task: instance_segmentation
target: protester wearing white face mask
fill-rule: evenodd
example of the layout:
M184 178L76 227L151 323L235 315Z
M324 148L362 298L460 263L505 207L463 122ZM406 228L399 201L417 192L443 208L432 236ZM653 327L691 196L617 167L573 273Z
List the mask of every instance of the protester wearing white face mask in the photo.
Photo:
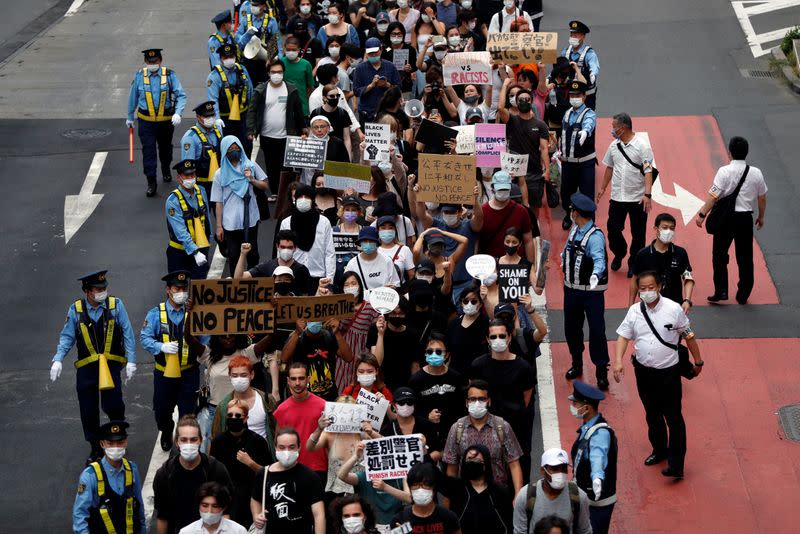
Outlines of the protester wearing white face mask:
M197 169L195 159L184 159L173 167L177 172L178 187L167 198L165 208L169 241L166 253L169 272L187 270L192 278L205 279L209 269L208 255L211 237L210 213L207 192L197 184Z
M181 529L178 534L246 534L247 530L244 526L223 516L228 512L231 502L231 496L227 488L215 482L208 482L200 486L196 494L199 509L200 519Z
M523 17L526 21L529 28L533 28L534 25L530 15L517 6L516 0L503 0L503 9L493 15L489 25L489 33L502 32L511 32L511 23L515 21L518 17Z
M231 400L237 400L247 405L249 411L247 424L248 428L271 443L276 424L272 415L280 400L250 385L254 377L252 360L245 356L235 356L228 364L228 374L230 378L230 386L233 390L219 402L219 406L227 406ZM218 409L215 414L211 433L212 439L216 437L227 430L226 410Z
M411 39L414 28L421 15L421 12L411 6L411 0L397 0L397 8L389 11L390 18L401 23L405 29L405 34L403 40L406 44L411 44Z
M378 359L372 354L368 352L364 352L356 359L355 374L355 381L346 386L341 393L358 400L359 391L362 389L380 398L384 398L391 402L393 401L393 397L383 380ZM381 429L373 429L377 431Z
M457 534L461 533L458 517L451 511L441 506L436 503L436 474L434 464L423 462L414 465L409 471L406 478L408 486L411 490L412 504L406 507L395 516L391 523L392 527L409 528L401 532L434 532L444 534Z
M543 452L540 471L543 478L537 482L525 486L517 493L514 503L513 525L515 534L532 533L537 522L547 516L554 515L565 520L570 526L569 532L576 534L589 534L593 532L589 517L589 500L585 492L572 481L568 481L569 457L564 450L553 448Z

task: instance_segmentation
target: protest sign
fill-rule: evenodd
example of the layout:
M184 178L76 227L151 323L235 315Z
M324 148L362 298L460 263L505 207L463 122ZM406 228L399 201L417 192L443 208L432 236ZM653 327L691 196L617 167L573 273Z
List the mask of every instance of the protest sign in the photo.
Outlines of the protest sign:
M465 267L468 273L475 278L482 281L486 276L494 272L496 267L496 261L493 256L485 254L476 254L469 257L466 261Z
M395 289L385 287L370 289L366 298L372 307L381 314L385 314L389 313L395 309L399 303L400 296Z
M191 295L193 306L188 318L191 332L195 335L203 335L249 333L269 333L274 331L275 315L271 301L273 297L273 278L252 278L250 279L203 279L191 281Z
M455 127L458 132L456 139L456 154L474 154L475 150L475 125L463 125Z
M537 261L537 271L536 288L545 288L547 271L546 266L548 260L551 247L550 241L546 240L541 240L540 248Z
M326 400L323 415L330 419L330 424L324 429L328 432L335 433L360 433L362 423L366 418L366 406L354 403L349 403L327 402Z
M362 386L359 390L357 398L357 403L366 407L366 419L370 422L373 429L379 431L381 427L389 405L389 401L384 398L379 399L378 396L366 390Z
M283 165L286 167L305 168L322 170L324 165L328 144L326 140L315 139L310 137L304 139L297 136L286 136L286 146Z
M433 151L443 150L444 146L444 141L453 140L457 137L458 131L428 119L423 119L415 137L416 141L425 145L426 150Z
M518 303L520 297L528 293L530 284L529 274L530 275L529 267L521 265L497 265L498 276L499 302L504 303Z
M512 33L489 33L487 40L486 50L490 53L493 63L514 64L533 64L537 63L554 64L558 53L558 38L556 32L514 32Z
M350 187L358 193L368 193L370 189L371 171L369 166L357 164L331 161L324 161L324 186L330 188L339 190L343 190Z
M417 194L417 200L421 202L432 202L456 204L470 204L474 202L474 195L473 190L476 183L475 157L470 155L448 155L426 154L421 153L418 157L418 178L419 190Z
M500 156L500 163L501 169L509 173L510 176L514 177L521 176L525 176L527 171L529 156L528 154L515 154L504 152Z
M399 71L403 70L404 66L409 63L409 49L405 48L395 49L393 51L392 61L394 65Z
M405 435L366 440L364 452L364 462L367 480L392 479L401 479L405 477L412 466L423 461L424 455L423 439L422 434Z
M321 296L277 297L275 301L275 322L282 324L291 324L298 320L315 321L325 321L329 319L347 319L352 318L355 312L355 301L353 295L345 294L333 294Z
M333 232L333 237L334 247L336 255L344 255L356 253L358 250L358 246L356 242L359 234L354 234L338 232Z
M446 86L463 85L468 84L487 85L492 83L491 68L491 55L487 52L462 52L460 53L449 53L445 56L443 66L443 79Z
M364 160L370 162L385 161L389 161L390 141L390 124L364 123Z
M500 167L501 163L500 154L506 151L506 124L488 124L482 123L476 125L475 132L475 151L478 167Z

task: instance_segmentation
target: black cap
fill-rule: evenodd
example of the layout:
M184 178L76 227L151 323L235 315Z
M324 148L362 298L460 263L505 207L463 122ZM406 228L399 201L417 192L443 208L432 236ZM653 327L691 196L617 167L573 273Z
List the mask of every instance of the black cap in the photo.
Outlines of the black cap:
M416 401L416 396L414 390L408 387L403 386L398 388L393 392L394 402L398 403L402 402L414 404Z
M432 285L426 281L418 279L414 279L409 282L407 287L408 289L409 300L414 301L421 297L433 297L434 293Z
M293 33L308 32L308 23L300 17L297 17L292 24L290 31Z
M193 110L196 114L207 117L216 115L215 108L215 103L212 101L206 101L196 106Z
M358 197L354 196L350 195L352 196L346 196L341 199L340 204L341 206L354 205L360 207L362 206L361 202Z
M162 281L165 281L168 286L183 287L188 287L190 280L190 275L189 271L183 270L178 270L169 273L162 277Z
M440 204L440 209L442 212L449 211L457 212L461 210L462 206L459 204Z
M217 54L223 57L235 57L237 51L233 44L225 43L217 48Z
M171 168L176 171L180 174L189 174L195 172L196 168L195 161L194 159L184 159L179 162Z
M231 14L229 10L225 10L217 14L211 21L213 23L219 28L223 24L228 22L232 22L232 18Z
M113 420L100 426L99 431L99 436L101 440L112 441L120 441L126 439L128 436L126 431L129 426L127 422L119 420Z
M577 81L572 81L569 86L569 93L585 93L587 88L587 84L583 82Z
M435 244L445 244L445 239L443 234L435 231L430 233L425 236L425 241L429 246Z
M585 34L589 34L590 30L588 26L580 21L574 20L569 22L569 32L576 32Z
M148 49L142 50L144 57L145 61L154 61L158 59L162 59L161 51L164 49L157 48Z
M391 224L396 227L396 223L395 216L393 215L385 215L378 218L376 224L378 228L383 225L388 223Z
M82 282L83 289L91 288L105 288L108 284L106 278L107 270L95 271L97 272L89 273L77 279Z
M494 316L496 317L499 315L507 313L514 317L516 313L513 305L509 303L500 303L495 306L494 311Z
M567 398L570 400L596 405L601 401L605 399L604 393L600 390L579 380L575 380L573 383L573 394Z
M430 259L424 258L419 261L415 268L417 273L422 271L426 271L431 273L435 273L435 267L433 263Z
M564 56L560 56L556 58L556 63L553 65L552 72L555 73L566 71L569 71L571 68L570 64L569 59Z

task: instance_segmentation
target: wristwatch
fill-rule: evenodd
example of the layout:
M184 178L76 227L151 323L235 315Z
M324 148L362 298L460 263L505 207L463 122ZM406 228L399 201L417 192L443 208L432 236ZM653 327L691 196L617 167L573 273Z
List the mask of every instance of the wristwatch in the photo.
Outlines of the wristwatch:
M685 302L689 304L691 308L693 306L693 302L690 299L686 298L687 299L683 299L682 303Z
M704 361L700 360L702 361L696 362L693 364L698 367L702 367L704 365Z
M652 198L652 194L648 193L644 193L644 197L649 198L647 199L651 199Z
M697 212L699 213L697 214L700 219L704 219L706 216L707 215L701 212Z

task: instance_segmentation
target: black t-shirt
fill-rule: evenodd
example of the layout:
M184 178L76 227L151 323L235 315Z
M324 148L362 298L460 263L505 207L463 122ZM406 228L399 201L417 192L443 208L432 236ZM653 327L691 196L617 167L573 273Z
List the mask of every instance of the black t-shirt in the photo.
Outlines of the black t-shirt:
M266 483L266 500L265 507L267 518L267 531L271 534L311 534L314 529L314 519L311 508L313 504L322 501L324 496L324 488L318 476L306 466L298 463L287 471L269 472ZM261 504L265 469L261 469L256 475L251 496L255 500Z
M683 285L682 276L684 272L692 270L686 250L679 246L670 243L667 252L661 253L655 249L655 241L650 245L645 247L637 253L631 267L635 275L648 271L654 271L660 274L662 286L661 295L679 303L683 302Z
M326 155L326 160L350 163L350 156L342 139L331 134L328 139L328 145Z
M334 401L337 395L337 388L334 380L337 354L339 347L336 338L330 331L323 329L319 337L311 337L305 332L301 334L291 361L303 363L309 368L309 391L329 401Z
M451 534L459 531L460 528L457 516L452 512L436 504L433 514L427 517L419 517L414 514L412 510L412 506L407 506L399 513L395 517L392 521L392 526L396 527L406 523L410 523L412 534Z
M316 64L316 61L324 55L324 50L321 41L316 38L312 38L303 44L301 40L300 56L308 61L313 68Z
M450 366L465 376L469 375L469 370L474 360L480 356L488 352L486 337L488 330L488 318L482 312L467 329L461 326L462 316L456 317L449 322L446 333L446 343L451 355Z
M431 333L434 332L445 332L447 325L447 320L445 315L439 311L434 309L421 312L417 311L412 311L407 314L407 324L409 328L414 331L421 345L426 345ZM423 360L425 356L420 356Z
M441 419L437 430L441 434L446 434L454 422L465 414L466 410L464 402L464 389L467 383L466 377L451 368L441 375L434 375L427 373L423 368L410 377L408 386L416 392L416 401L415 412L420 417L427 417L431 410L438 409L442 412Z
M542 139L549 140L549 130L546 124L534 116L530 119L522 119L515 115L510 115L506 127L509 149L518 154L529 154L527 173L526 179L531 182L540 180L543 176L539 146Z
M413 82L411 74L417 70L416 64L417 60L417 50L404 42L399 50L408 50L408 63L411 67L411 72L406 72L403 67L397 67L401 82L400 86L403 92L411 91ZM390 46L384 48L382 54L382 58L393 63L395 48ZM408 118L403 112L402 115L406 118L404 123L398 113L392 113L401 123L401 129L405 130L410 127ZM398 111L402 113L402 108Z
M294 275L293 292L296 295L306 295L309 284L310 274L306 266L294 260L291 266ZM248 271L252 277L271 277L278 266L278 260L275 258L260 263Z
M423 366L423 348L419 342L418 334L407 327L403 332L396 332L387 326L384 336L384 358L381 366L386 385L392 391L401 386L406 386L411 375L411 366L414 361ZM377 328L373 323L368 333L366 346L372 348L377 342Z
M314 117L319 115L324 116L330 121L332 134L340 139L344 139L345 129L347 129L347 135L350 135L349 128L352 123L350 116L345 110L337 106L334 110L329 112L324 109L321 105L310 113L310 117Z
M527 408L524 401L524 392L535 387L535 376L530 364L518 357L512 360L496 360L485 354L474 361L469 374L470 378L481 378L488 382L491 401L491 412L507 421L514 430L525 427Z

